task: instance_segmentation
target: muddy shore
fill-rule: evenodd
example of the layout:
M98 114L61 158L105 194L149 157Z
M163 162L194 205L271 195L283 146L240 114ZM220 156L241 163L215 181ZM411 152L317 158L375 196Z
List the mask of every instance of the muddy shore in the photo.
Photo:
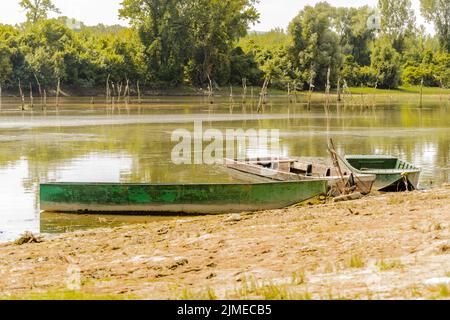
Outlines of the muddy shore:
M106 298L113 299L368 299L450 299L450 184L435 189L397 194L380 194L345 203L307 204L285 209L248 214L182 218L164 223L159 222L108 229L99 229L42 238L43 242L18 245L14 243L0 245L0 298L9 299L69 298L74 299Z

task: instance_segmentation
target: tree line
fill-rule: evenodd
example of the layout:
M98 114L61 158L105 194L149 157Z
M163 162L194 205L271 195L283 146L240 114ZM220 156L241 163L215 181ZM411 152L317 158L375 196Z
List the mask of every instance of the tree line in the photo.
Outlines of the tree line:
M423 26L418 26L410 0L379 0L377 7L364 6L359 8L334 7L326 2L304 7L290 23L287 31L276 29L266 33L248 32L250 26L259 20L259 14L255 7L256 0L124 0L119 11L120 17L129 21L130 27L100 25L89 27L82 24L79 30L68 28L66 16L48 20L49 12L60 12L50 0L21 0L20 4L25 10L27 21L18 26L0 25L0 86L13 88L23 83L33 86L54 87L60 80L64 85L85 88L103 87L106 82L135 81L156 88L187 85L204 87L210 85L225 86L242 84L258 86L269 80L272 86L294 90L343 86L364 86L380 88L397 88L400 84L450 87L450 0L421 0L421 13L426 20L434 25L436 32L434 36L427 35Z

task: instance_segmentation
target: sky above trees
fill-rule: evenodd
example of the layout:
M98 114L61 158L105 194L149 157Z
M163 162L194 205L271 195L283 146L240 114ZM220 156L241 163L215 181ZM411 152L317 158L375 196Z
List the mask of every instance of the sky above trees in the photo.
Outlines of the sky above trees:
M54 4L60 9L63 15L78 19L89 25L94 25L100 23L111 25L116 24L127 25L127 22L119 19L118 14L120 3L124 0L79 0L75 1L59 0L53 0ZM263 31L268 31L274 28L279 27L286 29L289 23L305 5L314 5L321 0L261 0L256 6L261 15L260 23L250 29L254 30ZM25 18L18 0L0 0L0 23L13 24L24 22ZM357 7L365 5L376 6L378 0L327 0L332 6L353 6ZM412 0L413 6L416 12L418 25L422 24L425 25L428 32L434 33L433 26L426 24L420 14L420 7L419 0ZM50 17L56 16L51 14Z

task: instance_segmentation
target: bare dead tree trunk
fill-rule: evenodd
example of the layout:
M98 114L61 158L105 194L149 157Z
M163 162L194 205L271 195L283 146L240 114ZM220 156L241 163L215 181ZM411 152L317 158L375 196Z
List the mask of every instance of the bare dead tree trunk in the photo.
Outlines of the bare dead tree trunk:
M288 82L287 87L287 91L288 101L291 102L290 96L291 94L290 86L290 82Z
M243 91L242 98L243 103L246 103L247 93L247 80L248 79L244 78L242 80Z
M60 91L60 79L59 77L57 82L56 97L56 107L59 108L59 103L60 103L59 99Z
M376 103L376 95L375 91L377 90L378 84L378 79L375 84L375 85L374 89L375 88L372 99L372 107L375 107Z
M141 102L141 98L140 83L138 79L137 84L137 89L138 99L138 103L141 104L142 100Z
M38 79L37 75L34 72L34 76L38 86L39 96L40 94L41 108L43 104L43 97L41 85L39 80Z
M114 103L114 99L115 91L116 91L114 82L111 82L112 93L111 94L111 105L115 104Z
M331 69L329 66L327 73L327 81L325 94L326 96L326 108L328 108L330 103L330 96L331 84L330 79L331 73Z
M123 86L121 81L118 86L117 98L117 102L121 101L120 100L120 99L122 92L122 88Z
M361 90L361 105L363 108L365 105L365 99L363 91ZM362 89L363 89L363 85L361 82L361 89Z
M353 97L351 91L349 89L348 84L346 80L347 79L343 79L343 85L342 90L344 103L345 103L347 99L347 95L350 96L350 100L353 101Z
M23 112L25 109L25 99L23 91L21 85L21 81L19 78L19 92L21 99L22 105L21 107Z
M47 96L46 89L44 89L43 92L43 108L46 108L47 104Z
M29 85L30 95L30 104L31 108L34 108L34 101L33 94L32 85L30 81Z
M337 101L340 102L341 102L341 88L340 84L341 82L341 78L339 75L337 85Z
M110 102L109 101L110 95L111 94L110 92L110 88L109 83L110 75L109 73L106 81L106 103Z
M124 92L124 99L125 99L128 104L130 100L130 92L129 79L126 79L126 86Z
M312 94L314 89L313 76L311 72L311 74L309 83L309 87L308 104L308 108L312 107L311 106L312 98Z
M421 81L420 92L420 107L424 106L423 105L423 89L424 81L422 77Z
M294 86L293 91L294 89L295 101L297 104L298 100L297 80L294 80L293 84Z
M259 112L262 110L262 106L266 104L267 102L267 88L269 84L270 80L270 76L269 76L267 77L266 77L260 93L260 97L258 105L257 112Z
M207 76L209 81L208 91L208 95L210 103L211 104L215 103L214 102L214 96L212 80L211 79L209 74L209 72Z
M270 81L270 75L267 79L266 83L263 87L263 101L264 105L267 104L268 96L268 88Z

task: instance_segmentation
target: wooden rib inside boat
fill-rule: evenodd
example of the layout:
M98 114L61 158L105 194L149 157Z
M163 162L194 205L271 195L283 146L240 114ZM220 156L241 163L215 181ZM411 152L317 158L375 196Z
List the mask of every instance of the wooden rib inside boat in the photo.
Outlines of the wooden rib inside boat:
M312 162L308 162L302 161L298 158L281 158L260 157L256 158L236 159L226 159L226 167L230 169L275 181L286 181L319 180L323 179L328 182L329 190L329 194L334 195L351 192L359 192L362 194L366 194L370 193L376 176L372 174L355 174L350 171L343 171L341 175L336 167Z

